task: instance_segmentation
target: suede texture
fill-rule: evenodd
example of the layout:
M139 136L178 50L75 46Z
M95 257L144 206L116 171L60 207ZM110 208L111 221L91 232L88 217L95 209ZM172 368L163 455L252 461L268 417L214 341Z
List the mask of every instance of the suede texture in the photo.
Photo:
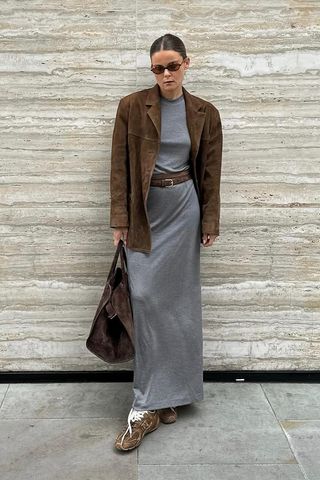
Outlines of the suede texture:
M147 200L151 179L160 147L161 129L160 87L157 83L153 87L134 92L121 98L118 105L113 132L112 141L110 183L110 228L128 228L127 246L133 250L150 253L152 248L151 233L147 210ZM201 234L206 233L219 235L220 213L220 187L223 141L223 135L220 115L218 109L211 103L190 93L182 86L186 110L186 119L191 141L189 160L192 176L199 201L201 216Z

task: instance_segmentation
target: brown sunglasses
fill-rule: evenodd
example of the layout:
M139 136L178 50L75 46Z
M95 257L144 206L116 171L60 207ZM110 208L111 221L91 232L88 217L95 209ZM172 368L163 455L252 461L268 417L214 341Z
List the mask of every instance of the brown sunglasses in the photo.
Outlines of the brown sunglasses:
M164 73L165 69L167 69L170 71L177 71L183 63L185 59L183 59L183 60L180 64L176 62L172 62L167 65L168 66L159 65L155 65L151 66L150 70L155 74L160 74Z

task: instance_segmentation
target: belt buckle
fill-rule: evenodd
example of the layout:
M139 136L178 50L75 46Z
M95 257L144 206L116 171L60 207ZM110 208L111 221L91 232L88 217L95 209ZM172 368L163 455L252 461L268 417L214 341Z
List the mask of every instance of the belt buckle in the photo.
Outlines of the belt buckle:
M167 178L163 180L165 181L169 181L172 183L169 185L163 185L166 187L173 187L174 186L173 179L171 178Z

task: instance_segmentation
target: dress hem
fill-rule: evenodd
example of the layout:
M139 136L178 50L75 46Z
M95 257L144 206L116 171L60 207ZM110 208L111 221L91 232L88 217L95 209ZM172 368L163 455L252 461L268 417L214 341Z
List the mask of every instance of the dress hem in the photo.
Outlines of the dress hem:
M135 410L152 410L165 408L179 406L188 404L192 403L196 401L200 401L204 400L204 394L202 393L198 395L188 398L184 397L176 398L169 401L167 400L163 402L161 402L147 406L141 407L135 407L133 403L132 406Z

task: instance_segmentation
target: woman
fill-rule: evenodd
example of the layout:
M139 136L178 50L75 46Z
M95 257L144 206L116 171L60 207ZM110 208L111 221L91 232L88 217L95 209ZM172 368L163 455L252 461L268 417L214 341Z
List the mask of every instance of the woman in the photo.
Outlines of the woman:
M114 447L127 452L139 446L144 435L158 428L160 422L173 423L177 416L176 406L203 400L203 349L200 268L200 245L211 246L219 234L221 157L222 153L222 131L219 111L210 102L190 94L182 85L185 72L191 64L184 45L180 38L168 33L154 41L150 49L151 69L157 82L153 87L129 94L120 100L115 121L112 144L110 186L111 198L110 226L114 228L113 237L115 246L124 239L128 268L128 276L135 330L135 344L133 400L126 427L117 436Z

